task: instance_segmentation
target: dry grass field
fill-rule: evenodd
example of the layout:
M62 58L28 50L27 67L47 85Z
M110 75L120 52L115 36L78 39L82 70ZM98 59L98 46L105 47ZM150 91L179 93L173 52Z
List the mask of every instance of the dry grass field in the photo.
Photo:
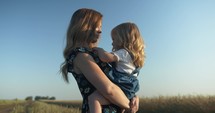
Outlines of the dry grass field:
M144 98L140 100L140 108L138 112L139 113L215 113L215 96L175 96L171 97L159 96L160 97L150 98Z
M9 100L0 100L0 113L79 113L81 112L79 108L75 107L76 108L72 107L72 105L76 105L76 102L70 101L70 103L67 103L67 101L63 102L61 100L62 104L61 105L59 104L60 105L49 104L44 102L38 101L27 101L17 102ZM53 102L54 104L54 101ZM79 105L80 107L80 104ZM71 106L68 106L69 105Z
M169 97L165 96L158 96L160 97L148 98L141 98L140 101L140 105L138 113L215 113L215 96L173 96ZM54 101L20 101L14 100L12 101L0 100L0 113L81 113L80 109L81 105L81 101L58 101L60 100Z

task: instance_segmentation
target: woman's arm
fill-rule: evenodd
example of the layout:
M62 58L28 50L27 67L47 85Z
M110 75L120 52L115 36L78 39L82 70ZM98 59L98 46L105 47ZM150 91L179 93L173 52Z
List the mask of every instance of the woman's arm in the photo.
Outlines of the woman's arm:
M107 99L112 103L119 106L119 107L124 108L129 108L129 101L121 89L110 81L100 68L95 62L93 58L88 54L84 53L79 53L76 57L74 61L74 66L82 73L83 73L90 83L96 87L97 91L100 93Z
M102 48L101 48L95 47L97 48L93 48L96 52L97 50L97 53L99 57L101 60L101 61L106 62L114 62L118 61L117 55L116 57L114 54L113 54L106 51Z

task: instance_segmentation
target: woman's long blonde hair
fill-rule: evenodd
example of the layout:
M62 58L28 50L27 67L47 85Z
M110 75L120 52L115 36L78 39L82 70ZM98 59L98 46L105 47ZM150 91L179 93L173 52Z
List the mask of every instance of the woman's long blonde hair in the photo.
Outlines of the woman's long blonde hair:
M137 67L142 67L144 64L145 59L144 42L139 30L136 24L130 22L126 22L126 23L119 24L119 25L112 29L111 34L112 38L118 39L117 40L120 46L118 47L120 48L114 48L111 50L115 51L121 49L126 49L130 54L133 60L134 65Z
M96 43L99 37L98 31L96 31L96 28L101 26L99 26L102 20L102 14L99 12L92 9L83 8L81 9L77 9L79 10L75 11L71 19L67 32L66 42L66 46L63 53L65 61L63 62L61 66L61 70L63 77L66 82L69 82L68 77L68 65L67 61L72 50L77 47L81 47L85 45L83 44L88 44L90 47L90 44L95 43Z

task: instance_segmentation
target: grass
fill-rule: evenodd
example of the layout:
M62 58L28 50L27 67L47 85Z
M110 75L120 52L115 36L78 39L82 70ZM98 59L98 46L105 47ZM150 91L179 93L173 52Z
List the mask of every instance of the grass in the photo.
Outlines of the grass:
M150 98L145 97L140 99L140 104L138 113L215 113L215 96L196 96L189 95L185 96L162 96ZM52 101L54 102L49 101L49 103L54 103L60 105L72 106L74 107L75 105L77 108L80 103L81 102L77 102L73 103L68 101L67 102L61 101Z
M77 101L63 100L42 100L41 102L47 103L48 104L61 106L69 108L77 108L81 109L82 101L78 100Z
M32 104L26 106L20 105L19 105L13 108L15 109L10 113L80 113L80 110L77 108L69 108L56 105L52 105L44 103L45 102L41 102L35 101L37 102L33 102Z
M215 113L215 96L195 96L189 95L191 96L161 96L152 98L148 98L146 97L140 99L140 103L139 110L137 113ZM18 104L14 107L12 112L10 113L81 113L81 101L35 101L28 103L26 100L26 104ZM0 105L3 103L14 103L11 101L7 102L5 101L0 100Z
M25 102L26 101L22 100L15 99L13 100L0 100L0 105L5 105L18 104Z
M215 96L173 96L169 97L165 96L158 96L160 97L150 98L144 98L140 100L140 105L138 113L215 113Z

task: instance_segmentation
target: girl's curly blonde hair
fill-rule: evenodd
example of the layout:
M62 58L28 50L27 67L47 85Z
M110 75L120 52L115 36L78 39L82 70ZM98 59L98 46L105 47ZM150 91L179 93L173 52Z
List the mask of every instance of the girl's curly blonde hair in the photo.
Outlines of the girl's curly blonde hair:
M111 33L112 39L117 39L118 43L120 46L111 50L115 51L121 49L126 49L130 54L133 60L134 65L137 67L143 67L145 59L145 53L144 49L145 47L143 39L138 28L136 24L130 22L126 22L126 23L119 24L119 25L112 29Z

